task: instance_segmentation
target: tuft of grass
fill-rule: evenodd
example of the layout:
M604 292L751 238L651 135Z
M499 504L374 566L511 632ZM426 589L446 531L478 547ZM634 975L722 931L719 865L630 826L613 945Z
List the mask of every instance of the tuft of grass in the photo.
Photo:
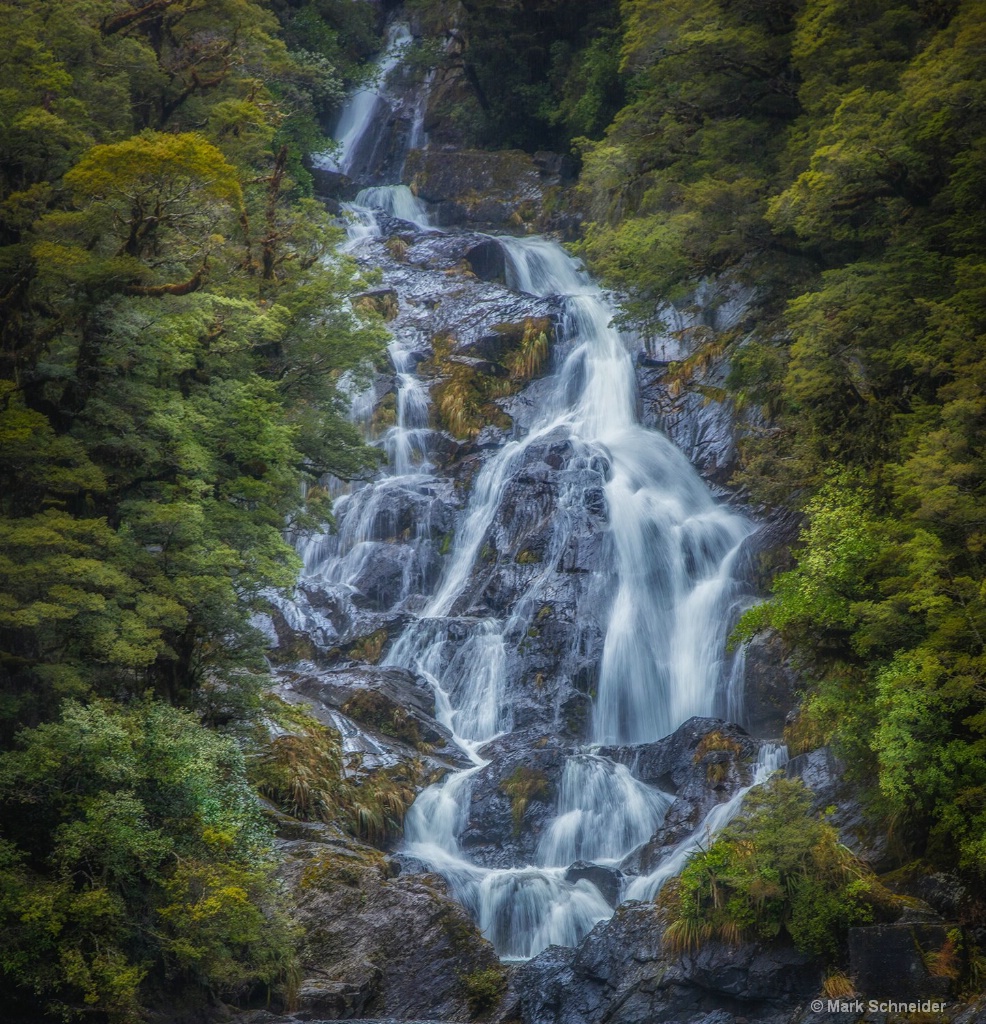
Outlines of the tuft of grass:
M823 995L829 999L842 999L855 998L857 994L852 980L843 972L839 970L833 970L827 974L823 981L822 988Z
M515 836L519 835L524 815L531 800L535 799L544 800L549 799L551 792L551 784L543 772L521 764L508 776L501 780L499 788L511 801L511 809Z
M382 654L387 638L387 633L385 629L380 629L369 635L360 638L349 648L348 655L352 660L373 664L378 662Z
M738 741L727 736L719 730L714 730L704 736L697 746L693 759L694 764L698 764L706 754L715 751L727 751L735 755L742 754L742 746Z
M929 973L935 977L943 977L954 981L958 980L962 972L963 964L963 947L961 931L957 929L951 929L947 935L946 940L941 949L923 954L924 963Z
M551 330L550 321L545 318L527 318L524 322L524 329L518 346L505 357L505 364L512 379L524 381L530 380L539 374L548 358L549 350L549 334Z
M493 1009L500 1001L506 989L507 981L503 967L498 965L484 970L479 970L459 976L468 1002L471 1015L476 1017Z
M337 732L321 724L299 707L271 698L268 707L269 716L283 729L291 730L271 738L257 740L259 749L250 764L250 778L256 789L286 813L301 820L332 823L369 843L384 843L400 835L404 816L422 783L423 767L418 760L365 774L357 782L344 771L341 738ZM360 765L349 764L354 773Z
M404 239L399 236L390 236L384 243L385 248L394 259L400 261L404 261L410 248L410 244Z

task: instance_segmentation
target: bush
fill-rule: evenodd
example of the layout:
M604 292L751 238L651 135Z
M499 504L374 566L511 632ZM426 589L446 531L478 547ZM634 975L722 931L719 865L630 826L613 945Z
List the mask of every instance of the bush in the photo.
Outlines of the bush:
M801 950L834 958L849 926L872 920L874 906L886 899L881 887L849 850L839 844L836 829L810 812L811 795L799 780L774 779L769 785L752 790L745 803L745 816L731 824L711 846L691 859L679 878L666 885L659 902L667 924L663 943L671 952L692 952L711 939L735 944L744 939L773 940L786 933Z
M37 992L50 1012L66 1016L98 1010L114 1021L137 1020L145 978L170 979L172 988L193 987L235 999L289 981L294 971L294 935L282 908L285 899L275 880L269 832L261 819L237 743L201 726L193 714L147 699L124 708L109 702L65 703L60 719L20 733L17 749L0 755L0 798L8 810L5 842L0 850L0 962L8 986Z

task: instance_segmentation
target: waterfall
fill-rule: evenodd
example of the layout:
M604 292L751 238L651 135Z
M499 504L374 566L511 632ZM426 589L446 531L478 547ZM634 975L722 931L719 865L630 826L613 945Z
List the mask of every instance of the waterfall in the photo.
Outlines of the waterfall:
M389 76L399 64L403 53L412 38L409 27L405 23L394 22L388 32L384 52L376 63L374 77L369 83L351 95L342 111L334 133L338 147L334 154L321 154L314 157L315 166L347 175L353 172L363 141L372 136L381 118L382 112L387 106L387 89Z
M391 497L398 491L425 509L441 479L428 453L432 435L428 392L416 373L416 354L428 346L426 328L397 331L389 349L396 409L393 424L374 439L387 454L387 468L374 480L336 498L337 531L303 546L304 574L329 593L348 594L384 545L403 573L393 606L412 614L382 663L410 670L433 687L437 717L473 764L421 792L406 816L404 851L441 874L503 958L533 957L549 944L573 945L614 910L591 880L568 875L571 864L583 860L617 872L659 829L674 798L636 779L628 768L598 753L598 747L656 742L689 718L741 707L742 661L725 654L727 634L749 598L737 578L737 563L753 527L746 519L717 503L684 455L663 435L640 425L633 355L615 324L616 309L608 296L558 243L542 237L502 237L508 289L557 304L560 312L551 364L524 430L485 453L471 482L438 578L428 576L431 527L423 510L397 557ZM525 863L493 868L475 863L460 842L477 788L496 765L486 744L514 732L510 656L549 600L551 576L578 537L584 490L580 472L603 480L602 570L586 593L603 634L589 733L593 747L568 753L554 795L553 812ZM424 98L398 96L392 83L411 33L398 23L388 33L375 82L351 96L338 122L338 152L320 163L363 184L354 202L343 204L350 252L358 254L388 232L438 235L423 203L401 182L382 183L372 160L394 110L411 110L407 145L423 144ZM495 616L474 603L477 573L492 528L537 446L564 442L571 454L568 475L560 481L540 563L506 611ZM629 880L624 897L650 900L696 849L737 814L748 787L720 806L649 875ZM300 596L283 613L331 640L329 620ZM369 426L378 394L373 388L353 397L353 418ZM763 747L754 785L782 762L784 751Z

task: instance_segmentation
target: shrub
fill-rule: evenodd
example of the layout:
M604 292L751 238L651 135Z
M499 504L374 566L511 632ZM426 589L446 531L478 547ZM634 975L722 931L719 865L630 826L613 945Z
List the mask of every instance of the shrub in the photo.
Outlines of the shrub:
M745 816L731 824L711 846L693 857L680 876L663 889L659 905L667 924L663 943L671 952L692 952L711 939L734 944L743 939L771 940L786 932L802 951L834 957L849 925L872 920L874 906L887 897L865 867L839 842L835 828L810 812L811 796L799 780L774 779L769 785L751 791L745 803Z

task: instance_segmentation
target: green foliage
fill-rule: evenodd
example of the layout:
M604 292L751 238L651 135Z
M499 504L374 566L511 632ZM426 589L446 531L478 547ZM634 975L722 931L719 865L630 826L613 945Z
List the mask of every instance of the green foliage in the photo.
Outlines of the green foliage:
M582 249L606 279L634 289L631 311L647 317L658 303L671 299L703 276L737 269L753 255L766 259L770 254L769 232L763 220L763 207L782 140L777 127L795 108L786 62L795 5L782 2L756 5L697 0L668 7L645 0L626 0L622 6L624 21L622 67L629 80L629 103L620 110L603 140L583 147L584 169L581 186L590 220Z
M275 884L269 842L245 774L243 757L234 741L202 727L192 714L149 700L123 708L108 702L66 703L60 719L21 733L17 748L0 756L0 797L7 811L2 859L3 969L9 983L32 990L52 1012L101 1011L114 1020L136 1020L145 977L170 978L177 987L200 985L235 999L259 985L273 986L286 977L293 964L293 936L282 908L284 897Z
M418 762L403 762L400 766L364 773L358 778L350 777L361 765L353 763L349 774L344 770L341 742L338 733L322 725L299 707L268 698L266 709L277 729L271 736L262 726L255 740L256 748L250 766L250 778L259 791L286 813L303 820L319 820L339 827L364 840L381 843L400 836L404 815L420 789L422 770ZM410 725L402 719L395 728L410 733Z
M807 0L803 3L627 0L622 4L622 67L628 99L600 140L584 145L581 190L589 221L581 251L612 284L630 290L629 312L648 326L664 303L690 295L702 280L715 275L756 286L749 319L736 330L692 332L693 353L675 368L675 387L690 387L709 360L730 361L725 392L704 394L764 414L743 440L738 482L758 500L794 509L806 517L795 568L774 580L772 601L747 613L738 631L742 639L767 626L781 630L800 663L808 688L796 737L803 746L832 739L857 778L872 783L872 808L912 852L980 874L986 870L983 842L984 644L984 417L986 290L984 286L986 107L983 9L978 0L932 4L909 0Z
M475 1017L493 1009L498 1005L506 989L507 980L504 968L497 966L460 976L471 1014Z
M519 765L513 772L500 781L499 788L511 801L511 810L515 834L520 834L524 815L531 800L547 801L551 797L552 789L551 783L543 772L525 765Z
M0 2L5 48L0 114L0 738L21 746L0 758L0 798L5 801L2 973L6 990L26 1014L97 1012L116 1020L136 1020L163 985L234 999L291 980L293 939L275 903L268 835L257 818L236 744L203 726L225 727L245 741L260 710L264 639L248 622L269 588L293 586L298 562L283 532L318 527L331 513L319 475L358 476L378 461L346 420L342 378L359 380L384 346L379 320L353 311L350 296L365 287L351 262L333 253L340 234L307 191L301 157L319 138L318 120L374 44L367 7L332 1L281 5L259 0L176 0L124 5L108 0L62 5Z
M613 0L547 0L535 6L494 0L473 0L457 6L442 0L415 0L405 5L433 35L455 32L455 39L464 45L442 51L420 50L418 54L462 82L465 91L457 95L455 105L443 111L443 120L456 123L465 132L469 144L492 148L566 151L575 136L598 137L624 100L623 83L619 65L618 3Z
M661 911L666 921L664 945L674 952L692 952L711 939L735 944L744 939L773 940L785 932L801 950L835 958L848 926L872 920L873 903L885 899L879 885L838 841L835 828L810 813L811 795L799 781L776 778L767 785L753 789L744 802L744 815L731 824L709 848L692 857L679 878L668 883L660 895Z

